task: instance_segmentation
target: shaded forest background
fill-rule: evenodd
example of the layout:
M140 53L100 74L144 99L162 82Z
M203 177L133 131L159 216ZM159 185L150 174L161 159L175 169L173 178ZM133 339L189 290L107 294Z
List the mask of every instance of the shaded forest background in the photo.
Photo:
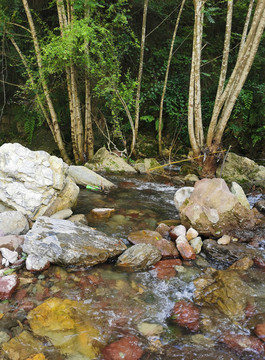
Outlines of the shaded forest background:
M73 2L73 14L79 21L74 21L66 42L60 42L60 27L55 1L37 0L29 0L28 4L31 10L42 54L43 70L69 156L73 160L70 117L65 69L73 64L76 71L76 80L80 102L81 115L85 113L86 84L85 79L89 79L92 123L94 136L94 151L105 144L109 149L122 151L131 144L133 134L127 112L134 113L139 66L144 0L99 1L77 0ZM1 10L0 105L0 144L10 141L17 141L35 149L42 148L56 155L60 154L53 140L44 117L36 103L36 96L43 97L40 78L28 23L22 2L2 0L0 6ZM148 5L139 113L139 132L136 144L136 156L158 156L158 123L160 103L171 42L176 20L182 2L170 0L150 0ZM172 158L188 153L190 145L188 131L188 104L194 19L194 9L192 0L187 0L184 6L176 36L164 103L162 137L162 159ZM223 146L226 148L231 145L234 152L256 159L265 159L264 137L265 133L265 44L264 34L247 80L238 98L223 136ZM222 58L226 18L227 1L207 1L204 11L204 19L201 68L202 108L205 127L209 124L215 99ZM234 3L232 32L228 70L229 76L236 60L249 1L241 0ZM19 46L28 64L35 86L29 80L29 74L11 39ZM121 99L125 102L126 106L122 105ZM87 6L88 14L84 10Z

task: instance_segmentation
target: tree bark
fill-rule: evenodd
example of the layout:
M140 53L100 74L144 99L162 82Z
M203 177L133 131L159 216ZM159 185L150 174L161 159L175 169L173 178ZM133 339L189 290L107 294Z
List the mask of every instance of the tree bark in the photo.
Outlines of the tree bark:
M61 155L63 159L66 163L70 164L71 162L68 156L63 142L59 125L57 117L50 95L49 89L45 78L43 73L43 69L40 49L36 32L34 23L31 14L28 4L27 0L22 0L22 1L28 21L33 41L35 52L37 62L38 66L40 79L46 100L50 113L54 131L54 138L60 151Z
M91 91L90 82L88 76L86 76L85 83L85 126L84 147L84 151L86 155L88 160L92 160L94 153L94 139L92 123L92 118L91 113L92 115L91 95Z
M223 92L227 73L229 53L230 49L231 32L232 24L233 2L233 0L229 0L231 1L227 1L227 14L226 27L224 43L223 55L221 68L220 73L219 82L216 95L213 113L215 113L215 110L219 105L220 98ZM212 118L212 121L210 123L207 134L207 147L211 146L212 142L217 121L217 118Z

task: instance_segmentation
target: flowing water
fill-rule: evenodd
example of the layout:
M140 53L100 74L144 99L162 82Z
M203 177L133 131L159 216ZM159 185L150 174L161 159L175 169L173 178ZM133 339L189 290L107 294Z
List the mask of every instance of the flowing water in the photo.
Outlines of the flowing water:
M193 333L177 325L171 318L171 313L176 301L183 299L192 301L195 288L193 282L209 265L204 257L199 255L195 261L184 264L184 271L176 272L176 276L169 279L159 279L155 269L139 272L125 272L115 267L115 261L82 270L68 269L53 266L40 274L34 274L20 269L20 286L11 300L0 303L0 339L2 330L12 338L20 334L22 330L30 331L27 317L28 311L50 298L68 299L72 301L71 308L81 306L82 320L77 320L74 331L69 333L64 329L59 329L58 324L53 324L55 330L34 339L43 345L41 352L36 344L36 353L43 352L48 360L86 360L92 358L87 353L81 333L90 323L96 333L94 339L100 348L107 344L129 335L137 336L144 351L141 360L162 359L202 359L217 359L221 360L232 359L261 359L260 355L252 351L235 352L219 342L218 338L227 330L240 334L252 335L255 319L252 325L245 319L231 319L210 306L201 312L201 328L199 332ZM117 184L117 188L107 192L92 192L82 188L75 213L89 214L92 208L114 208L115 212L109 219L96 220L88 215L89 225L108 234L122 239L128 245L127 236L131 231L147 229L154 230L159 222L170 219L173 225L178 219L178 214L172 201L177 187L163 178L154 178L140 176L136 178L124 177L113 177L109 179ZM255 301L255 314L265 321L265 272L257 268L242 272L241 277L252 305ZM32 353L28 345L22 341L20 357L16 358L8 352L2 353L3 359L26 360ZM143 330L145 324L157 325L157 330L150 333ZM65 348L65 335L72 339ZM256 195L250 199L253 204L260 195ZM103 359L100 350L94 358ZM123 359L123 352L118 359ZM241 289L234 288L235 293ZM54 333L58 332L55 340Z

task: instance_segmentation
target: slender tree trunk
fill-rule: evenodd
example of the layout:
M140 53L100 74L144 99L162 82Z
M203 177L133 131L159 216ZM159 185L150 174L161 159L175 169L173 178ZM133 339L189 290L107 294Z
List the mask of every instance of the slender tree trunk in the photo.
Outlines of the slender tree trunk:
M239 53L240 53L246 40L248 30L251 17L253 6L255 2L255 0L250 0L249 5L248 11L245 22L242 34L240 46Z
M54 131L54 138L57 144L63 159L66 163L70 164L71 162L69 158L65 149L64 143L63 143L60 129L56 113L54 109L49 90L45 77L43 73L43 68L42 64L41 53L35 28L34 24L28 4L27 0L22 0L23 5L25 10L29 25L34 45L35 53L37 61L39 72L40 79L46 100L50 113Z
M194 9L195 13L194 26L193 45L192 56L191 72L190 76L189 95L188 122L188 129L191 145L193 152L194 156L198 156L200 154L203 144L204 140L202 120L201 105L201 96L200 73L201 56L202 38L203 16L203 9L205 0L194 0Z
M80 102L78 93L77 80L77 73L74 65L71 60L70 66L66 66L66 75L69 103L71 126L71 131L72 147L75 160L75 163L84 162L83 135L83 126L82 119ZM73 10L72 6L67 2L67 15L65 8L63 0L57 0L57 8L59 23L61 31L61 36L64 36L64 30L67 26L71 26L73 15L72 17Z
M219 98L219 102L213 112L212 120L209 129L210 133L208 135L207 144L210 152L214 152L221 148L221 140L226 126L237 99L249 73L265 28L265 2L262 0L258 0L252 22L250 30L245 40L241 43L241 47L239 51L237 61L233 71L226 87L222 94ZM208 156L204 165L204 173L207 174L213 173L216 167L215 158L214 156ZM243 32L243 37L249 24L250 11L248 12Z
M181 6L179 12L176 22L172 38L170 50L168 59L166 72L164 82L162 94L160 104L159 120L158 137L159 151L160 157L162 154L162 128L163 108L164 100L166 92L167 85L171 61L173 54L174 45L177 31L178 29L180 19L184 5L186 0L182 0Z
M215 113L215 110L219 105L220 98L223 92L227 73L228 62L230 47L231 32L232 24L233 2L233 0L229 0L231 1L227 1L227 14L226 27L224 43L223 56L218 86L215 101L213 113ZM215 128L217 120L217 118L213 118L210 124L207 134L207 146L209 147L211 146Z
M84 138L84 153L86 154L87 160L91 160L93 158L94 152L94 138L92 120L92 104L91 89L91 85L89 77L89 70L88 68L85 72L85 115ZM85 43L85 49L88 60L88 64L89 62L89 44L87 40ZM88 4L87 3L85 10L85 17L89 19L90 13L90 9Z
M86 76L85 83L85 126L84 147L84 151L86 155L88 160L92 160L94 153L94 139L92 123L92 118L91 113L92 115L91 94L91 89L90 82L88 76Z
M133 133L133 135L131 147L131 151L130 155L132 154L135 148L136 141L138 133L139 124L140 104L141 83L142 77L143 68L144 56L145 38L146 30L146 20L147 16L148 4L149 0L144 0L144 9L143 13L142 30L141 41L140 58L139 63L138 78L138 82L136 95L135 110L134 135Z

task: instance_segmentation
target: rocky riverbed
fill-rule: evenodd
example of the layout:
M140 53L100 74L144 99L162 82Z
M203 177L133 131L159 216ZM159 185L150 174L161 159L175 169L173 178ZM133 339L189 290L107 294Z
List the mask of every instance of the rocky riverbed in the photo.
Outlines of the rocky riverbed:
M57 195L52 200L57 206L49 207L42 202L41 209L27 201L26 213L21 212L22 206L30 197L25 196L18 210L4 208L0 214L0 247L2 268L0 272L0 358L4 360L35 360L140 359L144 360L157 359L259 359L264 358L265 322L265 248L265 224L261 206L253 209L255 194L247 199L235 184L235 191L220 179L197 181L195 185L183 190L184 181L166 177L142 176L127 178L112 178L112 185L100 192L81 189L76 206L72 211L54 212L58 208ZM62 166L66 178L69 173L69 168ZM262 205L263 197L261 192L256 197ZM13 177L17 170L13 167Z

